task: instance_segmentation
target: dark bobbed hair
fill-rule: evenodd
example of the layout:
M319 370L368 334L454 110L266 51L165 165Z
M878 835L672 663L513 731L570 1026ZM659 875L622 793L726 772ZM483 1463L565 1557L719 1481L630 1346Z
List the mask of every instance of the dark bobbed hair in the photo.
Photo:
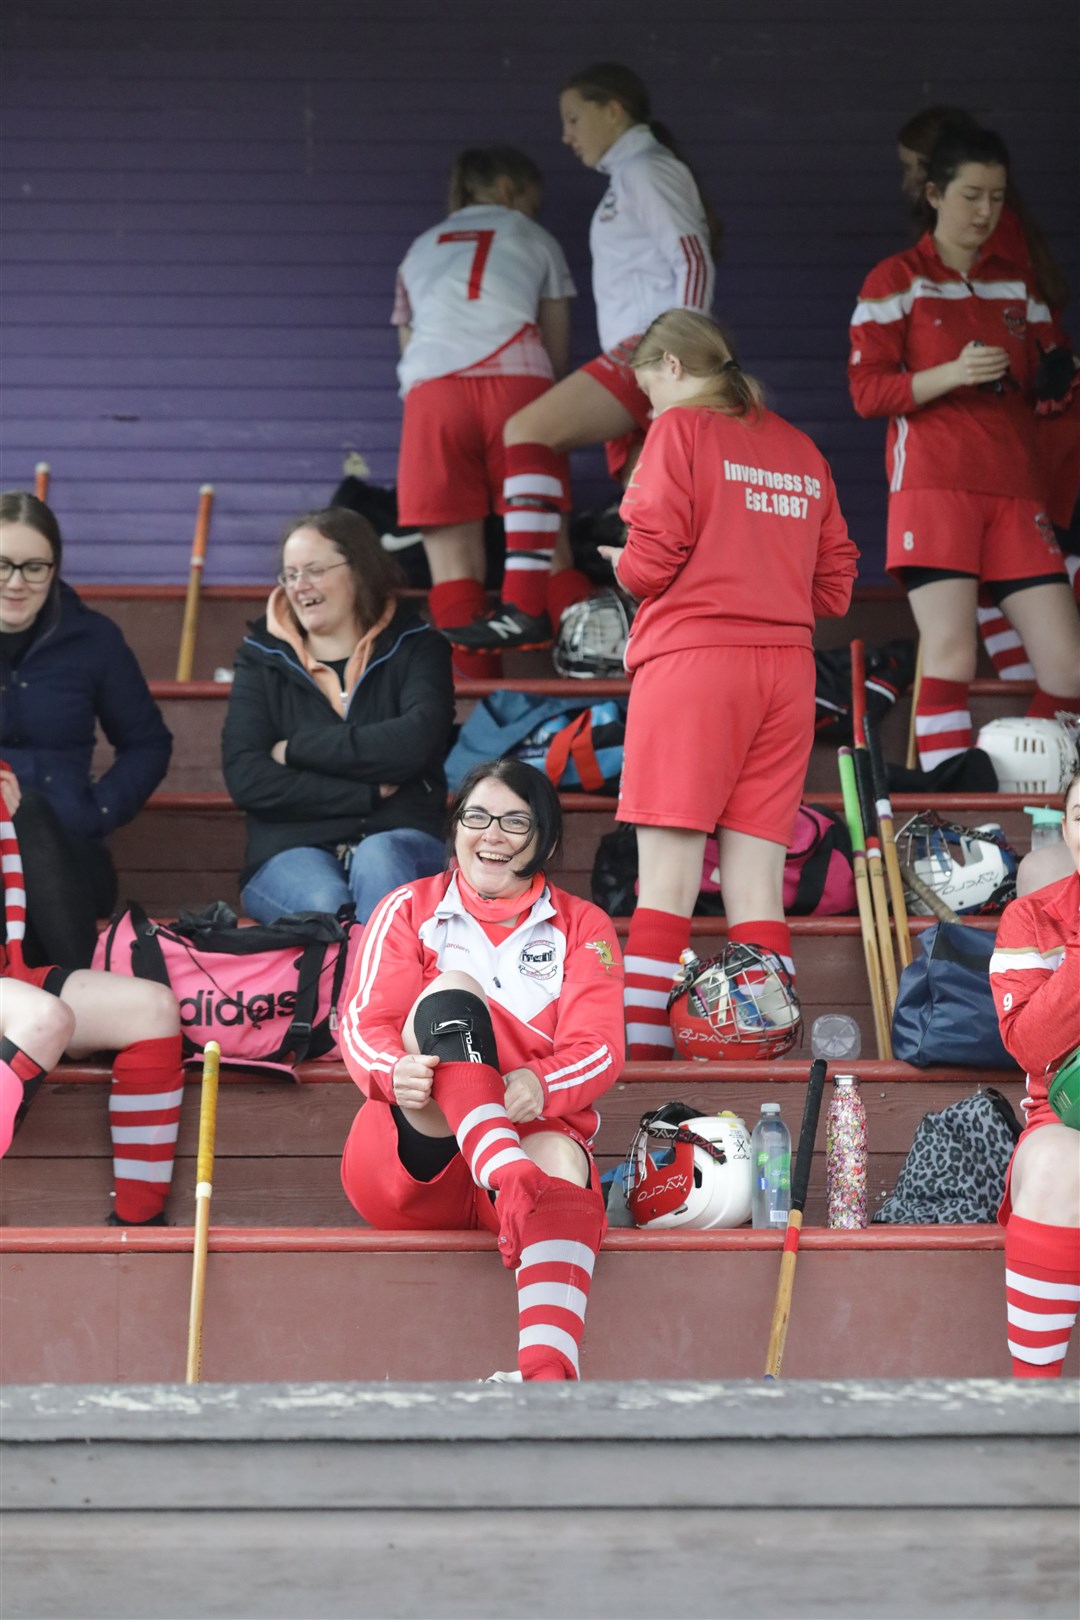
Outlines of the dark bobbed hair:
M543 194L543 176L539 167L527 154L512 146L494 145L467 149L458 154L451 172L448 197L448 212L454 212L471 204L488 200L497 180L504 177L510 180L517 194L532 188Z
M290 521L283 531L278 550L279 568L282 564L285 544L298 529L311 528L331 542L350 567L354 589L355 613L362 634L380 619L388 604L405 586L405 578L398 564L383 548L376 530L367 518L347 508L332 507L302 515ZM289 605L289 611L300 634L306 634Z
M62 562L62 539L58 521L48 505L29 492L16 490L0 493L0 524L22 524L33 529L44 537L49 545L55 569L54 580L59 574Z
M706 217L713 258L719 260L724 232L723 222L712 207L694 170L668 127L653 117L649 93L644 82L637 73L619 62L601 61L591 64L566 80L561 87L562 91L574 90L585 100L601 106L615 100L622 106L633 124L647 124L656 139L689 169L699 193Z
M964 109L946 104L936 104L922 110L907 120L897 133L897 143L919 155L925 163L928 159L935 143L946 125L958 128L979 129L976 119Z
M556 789L545 774L527 763L511 756L504 757L480 763L471 769L458 787L449 807L447 844L448 862L454 858L457 826L462 812L478 785L484 780L494 779L502 783L528 806L536 828L536 850L530 862L524 868L514 868L518 876L529 879L551 862L561 849L563 832L561 807Z
M996 132L969 122L961 125L944 124L926 160L926 180L943 192L949 183L955 179L961 167L969 163L1002 167L1007 176L1011 166L1010 156L1004 140Z

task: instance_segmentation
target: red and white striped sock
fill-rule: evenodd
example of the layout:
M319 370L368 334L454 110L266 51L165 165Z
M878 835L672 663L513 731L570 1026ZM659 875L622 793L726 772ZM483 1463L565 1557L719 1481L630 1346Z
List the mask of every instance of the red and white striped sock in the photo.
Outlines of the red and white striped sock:
M592 587L587 575L575 568L566 568L549 575L546 592L547 612L553 628L557 632L563 615L570 606L588 599L592 593Z
M667 1012L667 1000L679 972L679 955L690 942L690 919L639 906L632 915L626 949L624 1001L627 1033L627 1057L633 1061L671 1059L674 1055L674 1045Z
M773 920L759 920L729 926L728 937L731 942L749 944L772 951L779 956L794 985L795 982L795 967L792 955L791 930L787 923Z
M1061 696L1050 693L1037 686L1026 712L1027 716L1053 719L1059 709L1073 714L1080 709L1080 696Z
M1019 634L998 606L980 596L980 604L977 608L977 620L984 645L998 677L1003 680L1030 680L1034 678L1034 672Z
M523 443L505 447L504 512L507 549L502 598L533 617L546 612L549 570L560 526L560 513L568 507L564 458L543 444Z
M521 1261L517 1271L519 1319L518 1365L525 1381L566 1381L580 1378L579 1352L595 1260L607 1222L600 1193L552 1177L525 1225Z
M924 676L921 683L916 712L916 730L920 767L927 771L972 747L973 741L972 719L968 705L968 684Z
M15 1120L27 1085L44 1077L49 1071L7 1036L0 1039L0 1158L7 1152L13 1137Z
M6 808L0 799L0 867L2 871L6 934L6 953L15 966L23 963L23 945L26 929L26 910L27 906L23 868L14 824Z
M549 1179L523 1150L518 1130L510 1120L504 1105L505 1084L497 1069L483 1063L442 1061L435 1069L432 1096L450 1125L476 1185L497 1192L496 1209L500 1224L499 1249L505 1266L516 1266L520 1256L524 1221L536 1207L537 1198Z
M1006 1228L1005 1243L1008 1338L1014 1377L1059 1378L1080 1302L1080 1228L1047 1225L1011 1214Z
M178 1034L133 1042L114 1058L109 1113L113 1150L115 1213L120 1222L144 1222L163 1211L171 1182L184 1086L181 1038Z
M466 626L483 617L487 603L486 591L482 582L471 579L459 579L430 586L428 594L429 610L434 624L439 630ZM454 647L452 660L454 672L462 677L477 679L495 679L501 677L501 659L498 653L482 651L476 652Z

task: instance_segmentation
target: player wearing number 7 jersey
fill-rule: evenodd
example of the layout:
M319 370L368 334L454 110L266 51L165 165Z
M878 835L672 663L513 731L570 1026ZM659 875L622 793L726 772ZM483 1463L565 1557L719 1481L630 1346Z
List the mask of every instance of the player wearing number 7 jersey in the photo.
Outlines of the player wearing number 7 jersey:
M666 1005L699 891L706 836L716 830L729 940L774 952L794 980L783 902L784 860L794 827L813 739L815 686L812 637L816 616L843 616L849 605L858 555L841 515L828 463L808 437L764 407L761 387L739 367L718 325L691 311L670 311L651 324L633 358L634 371L656 414L620 512L630 526L624 550L608 549L620 586L641 602L625 653L632 678L618 819L636 826L641 887L627 946L625 996L629 1055L645 1059L672 1055Z
M504 455L501 432L507 417L548 389L567 367L569 342L568 300L576 291L562 251L555 239L532 218L540 203L543 177L529 158L511 147L466 150L457 158L451 178L449 217L414 241L400 267L392 321L399 329L402 353L398 369L404 412L398 476L399 520L422 530L433 583L429 599L435 625L443 627L482 612L484 601L483 519L492 510L503 511ZM458 657L459 672L471 676L497 673L491 658Z
M625 482L650 416L649 402L636 383L629 360L640 335L660 313L675 306L708 311L713 298L714 253L720 234L719 222L709 212L692 171L679 155L668 130L652 120L647 89L636 73L616 63L597 63L570 78L559 97L564 140L581 162L607 176L608 187L593 216L589 235L601 354L507 421L507 566L501 606L492 618L446 632L456 646L476 649L540 645L549 640L566 608L589 592L583 576L567 570L549 579L553 548L570 501L563 458L568 450L607 441L609 471Z

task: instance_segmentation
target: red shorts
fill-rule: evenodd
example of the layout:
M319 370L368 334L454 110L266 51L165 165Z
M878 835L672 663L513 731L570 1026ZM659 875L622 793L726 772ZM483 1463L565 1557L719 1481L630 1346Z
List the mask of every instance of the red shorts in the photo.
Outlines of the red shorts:
M580 368L597 381L624 406L635 422L635 428L620 436L604 443L609 474L617 480L634 450L640 446L652 418L651 404L637 382L635 374L628 362L640 338L635 335L617 346L612 353L602 353Z
M1011 1180L1016 1151L1025 1140L1036 1130L1047 1125L1062 1123L1048 1102L1044 1098L1027 1111L1025 1118L1025 1127L1018 1140L1007 1170L1004 1192L998 1209L997 1220L1000 1225L1007 1226L1012 1211L1011 1196Z
M1065 578L1065 567L1055 534L1041 502L951 490L919 489L892 493L889 499L886 568L894 574L906 567L942 569L970 574L986 582L1038 577L1060 572Z
M397 1127L389 1104L369 1101L360 1109L346 1143L341 1168L342 1185L349 1200L369 1225L378 1230L500 1230L491 1194L476 1185L460 1152L428 1183L415 1180L401 1162L398 1152ZM592 1183L597 1184L595 1169L586 1141L568 1125L559 1120L541 1119L516 1127L522 1139L539 1132L562 1132L579 1144L589 1157Z
M547 391L553 384L542 377L513 375L472 378L449 376L417 384L405 396L397 485L399 524L427 528L481 520L492 511L505 512L502 490L505 471L502 431L508 418Z
M50 994L58 995L71 971L56 966L30 967L21 962L12 962L4 948L0 945L0 976L47 990Z
M794 646L726 646L680 650L648 660L633 672L617 820L624 823L689 828L710 833L717 825L788 846L793 834L813 742L815 713L815 666L811 649Z

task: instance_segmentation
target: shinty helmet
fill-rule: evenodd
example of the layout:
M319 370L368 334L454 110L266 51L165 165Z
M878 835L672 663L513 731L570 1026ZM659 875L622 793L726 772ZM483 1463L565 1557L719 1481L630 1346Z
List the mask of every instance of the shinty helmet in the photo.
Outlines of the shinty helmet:
M994 767L1000 792L1054 794L1063 791L1077 766L1076 716L1062 714L1056 719L1041 717L999 717L982 726L974 745L989 756Z
M1000 911L1015 895L1018 858L996 822L970 828L946 822L932 811L914 817L896 834L900 860L958 915ZM930 907L913 893L908 893L909 911L915 915L931 915Z
M731 1113L701 1116L684 1103L674 1102L643 1116L628 1155L626 1182L627 1203L636 1226L656 1229L683 1227L701 1230L742 1225L751 1216L752 1170L749 1133L743 1120Z
M552 652L554 667L560 675L578 678L622 676L625 672L623 658L634 611L619 592L608 588L585 600L572 604L563 614Z
M668 998L668 1015L676 1052L685 1059L747 1061L779 1058L794 1045L801 1031L801 1009L792 981L779 956L773 951L746 943L729 942L720 954L702 963L693 957L683 963L683 979L675 985Z

